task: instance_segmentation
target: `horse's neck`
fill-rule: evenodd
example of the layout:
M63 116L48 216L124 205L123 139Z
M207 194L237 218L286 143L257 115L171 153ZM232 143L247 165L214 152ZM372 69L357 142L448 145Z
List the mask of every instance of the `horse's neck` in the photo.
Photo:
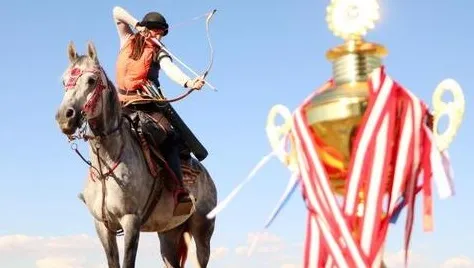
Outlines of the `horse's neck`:
M89 141L90 152L92 161L96 163L99 161L99 156L101 161L112 162L117 161L117 158L120 157L121 151L127 142L125 136L128 131L124 128L125 124L122 122L119 130L107 136L103 137L97 137L90 140Z
M91 130L91 132L96 134L99 136L92 135L92 138L89 143L93 155L93 159L97 160L96 152L103 160L115 160L118 156L122 147L125 143L124 135L129 132L125 128L120 105L117 94L112 83L107 78L108 84L108 93L103 97L107 101L103 102L102 113L98 118L94 120L94 124L99 128L95 130ZM103 133L103 137L99 135Z

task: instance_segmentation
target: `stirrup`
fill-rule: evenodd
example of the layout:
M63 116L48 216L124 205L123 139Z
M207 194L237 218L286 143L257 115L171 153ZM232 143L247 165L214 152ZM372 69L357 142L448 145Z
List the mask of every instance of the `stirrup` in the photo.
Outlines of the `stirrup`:
M191 211L193 207L193 203L191 199L191 194L183 187L179 187L175 192L173 196L174 202L174 207L173 216L179 216L188 215ZM190 198L189 202L178 202L178 196L183 193L187 193L188 194Z

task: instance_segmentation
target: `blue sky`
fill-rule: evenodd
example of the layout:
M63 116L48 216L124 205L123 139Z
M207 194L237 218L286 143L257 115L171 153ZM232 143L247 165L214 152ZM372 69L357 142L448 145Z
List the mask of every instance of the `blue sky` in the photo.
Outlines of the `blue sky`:
M101 249L87 242L96 240L91 218L83 205L76 197L84 182L87 167L69 148L67 141L56 126L54 115L64 92L59 79L67 64L67 43L73 39L79 52L84 52L89 39L95 43L101 63L112 79L119 44L112 17L112 6L121 5L139 19L147 11L155 10L164 13L170 25L179 24L214 8L219 9L210 26L212 42L215 50L215 62L208 79L220 90L216 93L206 88L174 106L209 150L210 155L204 162L216 181L220 199L224 198L270 149L264 129L268 111L274 104L281 103L293 109L314 89L331 76L331 66L325 58L325 51L341 42L328 31L324 18L327 1L184 1L179 5L174 1L83 1L75 3L64 1L33 1L17 0L0 3L0 16L5 23L3 40L0 44L2 63L3 100L0 111L4 115L0 133L0 160L2 169L0 193L0 266L13 268L34 267L55 267L47 261L64 261L59 267L97 267L103 260ZM418 209L412 245L414 267L438 267L449 258L451 263L473 265L474 219L471 206L474 202L471 157L473 142L473 94L472 66L474 37L466 32L466 26L473 24L471 1L383 0L381 19L366 39L383 44L388 48L389 54L385 61L389 75L430 104L433 90L444 78L455 78L463 87L467 105L463 124L450 150L455 176L456 196L448 200L435 200L435 232L423 233L419 224L421 213ZM217 256L209 267L287 267L298 267L302 255L301 244L304 238L305 210L298 191L268 231L267 241L259 246L261 251L250 257L239 254L248 243L249 233L259 232L285 186L290 173L276 160L272 160L218 217L213 244ZM170 50L198 72L205 69L209 60L209 49L205 34L205 20L201 20L176 28L163 40ZM140 247L139 267L154 267L161 262L155 235L146 234ZM403 221L391 228L387 245L388 257L396 267L403 238ZM163 75L161 80L168 95L176 97L182 90ZM61 249L53 243L63 243Z

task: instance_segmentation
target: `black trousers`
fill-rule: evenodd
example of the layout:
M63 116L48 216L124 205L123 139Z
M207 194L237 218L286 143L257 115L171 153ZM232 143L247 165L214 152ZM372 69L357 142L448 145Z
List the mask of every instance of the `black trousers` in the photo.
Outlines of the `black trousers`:
M170 168L175 174L177 178L180 185L178 186L183 186L183 176L181 168L180 143L180 138L178 132L174 129L169 121L164 116L160 106L152 103L146 103L144 104L134 104L129 106L128 109L137 111L141 111L149 115L159 122L160 128L164 128L164 131L159 133L166 133L166 138L163 139L159 137L152 140L161 140L157 146L160 151L168 164Z
M170 168L175 174L180 184L179 186L183 186L183 176L181 168L181 162L179 146L178 141L177 135L173 130L159 147L159 148Z

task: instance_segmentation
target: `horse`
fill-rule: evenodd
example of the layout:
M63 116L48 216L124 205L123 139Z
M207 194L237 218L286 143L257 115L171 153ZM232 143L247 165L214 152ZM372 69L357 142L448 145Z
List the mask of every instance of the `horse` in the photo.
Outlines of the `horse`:
M87 53L82 55L77 54L73 41L68 44L68 57L69 63L62 77L65 93L57 111L55 118L61 132L71 139L75 133L82 131L89 147L90 167L83 190L80 196L92 216L96 232L104 250L109 268L120 268L119 252L116 238L120 231L124 234L124 252L122 268L135 268L136 255L141 232L156 232L159 238L162 260L167 267L184 267L188 249L185 237L195 239L197 261L202 268L207 267L210 257L210 246L216 220L205 217L217 204L217 191L213 179L203 164L192 156L188 166L195 169L194 175L184 174L184 179L193 182L184 184L193 198L193 206L188 214L175 216L173 213L174 205L173 192L166 186L164 172L159 172L157 176L153 176L142 146L134 133L129 119L120 103L116 89L101 66L95 46L91 40L87 44ZM157 164L159 170L167 170ZM154 205L150 205L150 200L155 200Z

